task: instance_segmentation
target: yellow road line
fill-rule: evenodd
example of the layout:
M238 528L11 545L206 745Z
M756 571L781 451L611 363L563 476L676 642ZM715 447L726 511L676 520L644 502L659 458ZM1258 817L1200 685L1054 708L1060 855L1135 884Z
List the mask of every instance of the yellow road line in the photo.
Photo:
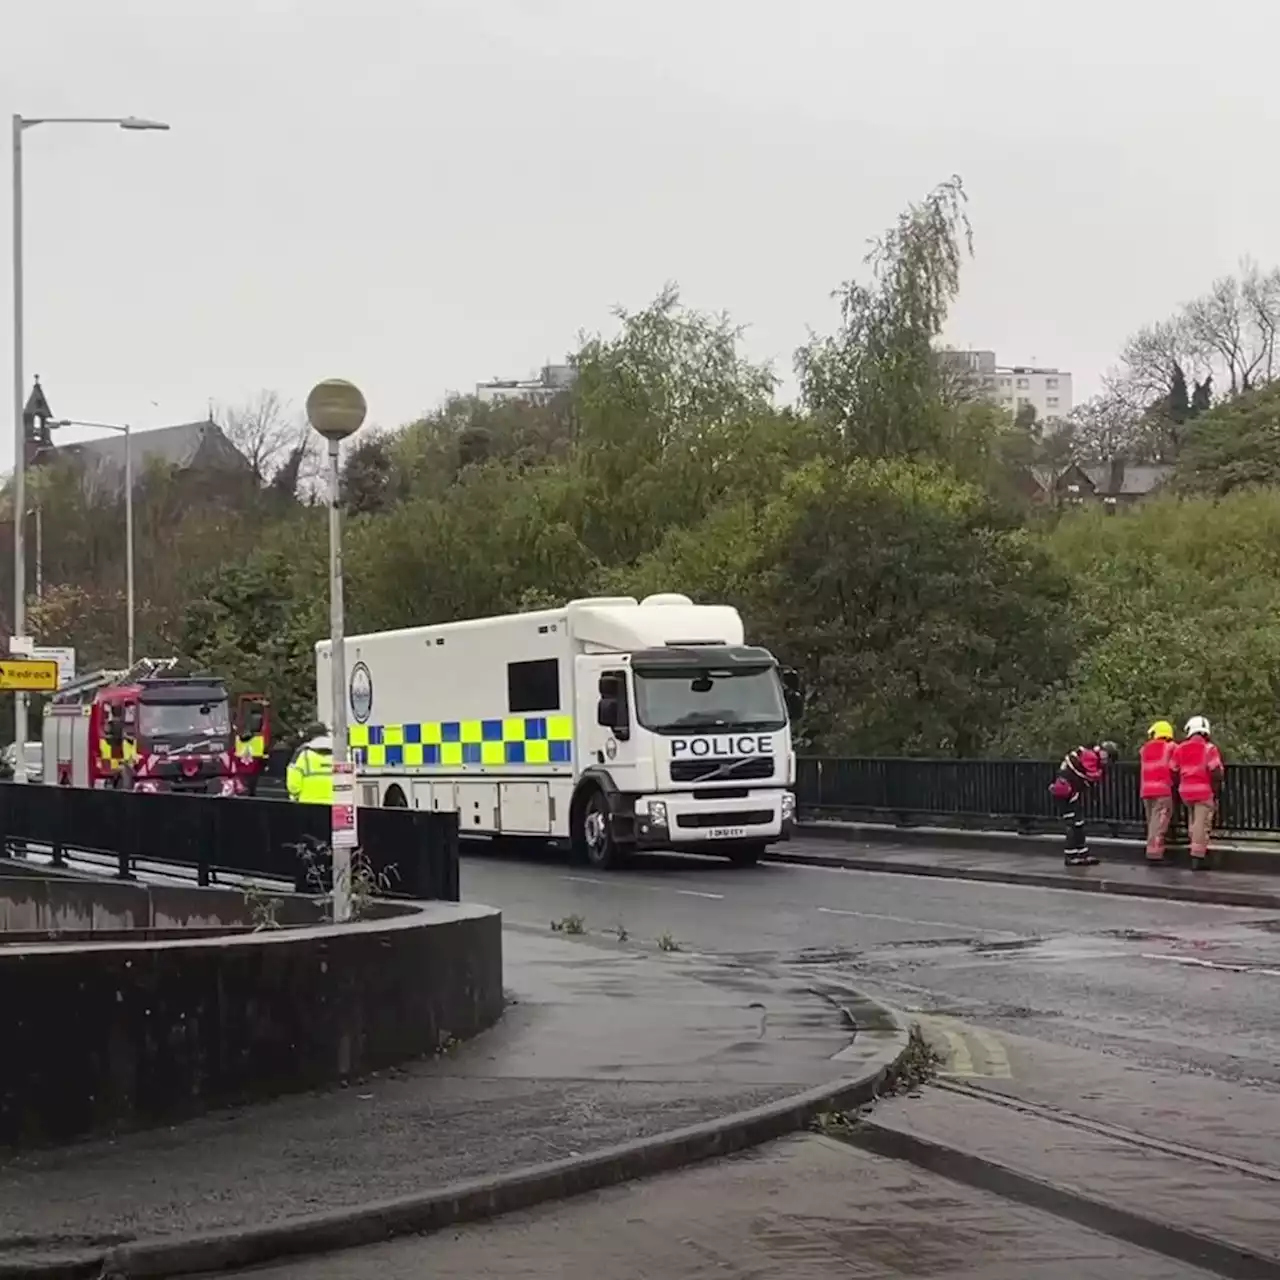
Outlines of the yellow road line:
M939 1016L919 1015L918 1019L923 1033L945 1062L940 1074L948 1076L972 1077L974 1073L972 1056L963 1036L952 1020Z
M970 1078L975 1075L973 1060L963 1034L945 1027L941 1028L951 1047L948 1069L940 1074L949 1076Z
M994 1036L978 1028L969 1028L970 1035L981 1047L984 1052L989 1070L985 1073L989 1078L1004 1079L1012 1079L1012 1072L1007 1052L1002 1043Z
M968 1078L1011 1079L1012 1073L1007 1052L1000 1040L990 1033L952 1018L940 1015L921 1015L919 1019L922 1031L927 1035L931 1032L934 1045L944 1057L945 1065L939 1074L949 1077ZM975 1065L975 1056L980 1060L982 1070Z

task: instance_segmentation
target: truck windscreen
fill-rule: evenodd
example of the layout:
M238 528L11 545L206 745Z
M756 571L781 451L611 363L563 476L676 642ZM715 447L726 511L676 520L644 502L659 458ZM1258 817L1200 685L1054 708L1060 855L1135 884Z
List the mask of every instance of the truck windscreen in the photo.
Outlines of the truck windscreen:
M678 733L700 728L768 732L782 729L788 723L779 679L775 667L759 667L736 670L697 668L664 668L635 669L636 709L639 722L651 731Z
M169 701L152 703L143 702L139 707L139 731L145 738L196 737L225 737L231 730L228 702L219 702L174 703Z

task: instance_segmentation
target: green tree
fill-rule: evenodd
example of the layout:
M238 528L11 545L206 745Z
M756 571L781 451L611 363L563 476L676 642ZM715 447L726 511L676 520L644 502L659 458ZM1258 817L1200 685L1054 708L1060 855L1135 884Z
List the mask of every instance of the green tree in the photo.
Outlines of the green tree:
M714 510L700 526L675 532L652 558L611 580L641 592L671 588L734 602L744 611L751 633L802 672L813 695L804 731L817 749L854 754L973 754L998 732L1009 703L1037 691L1063 659L1058 640L1065 587L1026 533L1014 528L987 496L943 467L900 460L853 460L844 464L819 458L789 473L776 497L759 512L741 501Z
M322 513L316 512L296 522L295 528L277 530L262 546L242 560L223 564L199 580L181 620L177 649L203 667L227 676L237 692L266 692L272 700L277 734L298 732L315 713L314 643L328 633L327 535Z
M830 427L849 452L870 456L902 455L912 457L937 454L945 432L942 422L948 400L942 393L946 380L935 345L958 289L962 258L972 241L963 186L958 176L938 186L924 201L909 208L871 250L865 261L872 271L870 284L849 280L837 292L841 324L834 335L814 338L797 352L796 363L804 405Z
M1178 461L1177 484L1183 492L1223 495L1244 487L1280 485L1280 382L1275 382L1227 401L1197 416L1188 426L1186 439Z
M1171 388L1164 407L1165 416L1173 422L1179 424L1185 422L1192 412L1186 377L1181 365L1175 359L1171 380Z
M1071 579L1073 604L1069 637L1074 657L1045 692L1012 713L999 745L1007 753L1049 757L1069 743L1107 735L1135 752L1150 721L1158 716L1180 721L1192 714L1209 715L1230 757L1275 759L1280 750L1280 725L1273 711L1280 693L1280 635L1274 621L1280 608L1280 506L1270 491L1236 493L1222 500L1163 498L1112 517L1091 509L1065 517L1046 537L1046 551Z

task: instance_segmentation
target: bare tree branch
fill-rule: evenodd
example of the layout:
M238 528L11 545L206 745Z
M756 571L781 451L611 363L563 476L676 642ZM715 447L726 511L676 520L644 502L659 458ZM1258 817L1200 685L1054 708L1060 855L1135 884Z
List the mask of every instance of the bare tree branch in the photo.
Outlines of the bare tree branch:
M215 411L215 420L232 442L248 460L259 485L265 485L288 460L306 429L305 423L297 412L274 391L264 390L250 400L238 406L219 406Z

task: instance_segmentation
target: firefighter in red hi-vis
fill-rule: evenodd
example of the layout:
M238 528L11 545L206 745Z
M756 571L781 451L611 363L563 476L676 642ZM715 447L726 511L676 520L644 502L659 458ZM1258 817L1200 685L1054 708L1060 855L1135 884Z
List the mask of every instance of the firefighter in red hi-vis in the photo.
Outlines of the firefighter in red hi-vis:
M1173 785L1172 759L1175 749L1173 725L1167 720L1157 720L1149 727L1147 740L1140 752L1140 793L1146 816L1146 857L1149 864L1160 864L1164 862L1165 842L1172 815L1173 799Z
M1083 809L1085 793L1103 780L1107 766L1118 757L1118 748L1114 742L1106 741L1090 747L1082 746L1070 750L1060 764L1058 773L1049 789L1052 796L1058 801L1066 830L1064 861L1067 866L1096 866L1099 860L1089 852L1086 836L1086 822Z
M1209 836L1225 776L1224 764L1219 749L1212 741L1209 721L1202 715L1190 717L1185 726L1186 739L1175 747L1171 764L1177 781L1178 793L1189 814L1191 859L1193 870L1205 870L1209 864Z

